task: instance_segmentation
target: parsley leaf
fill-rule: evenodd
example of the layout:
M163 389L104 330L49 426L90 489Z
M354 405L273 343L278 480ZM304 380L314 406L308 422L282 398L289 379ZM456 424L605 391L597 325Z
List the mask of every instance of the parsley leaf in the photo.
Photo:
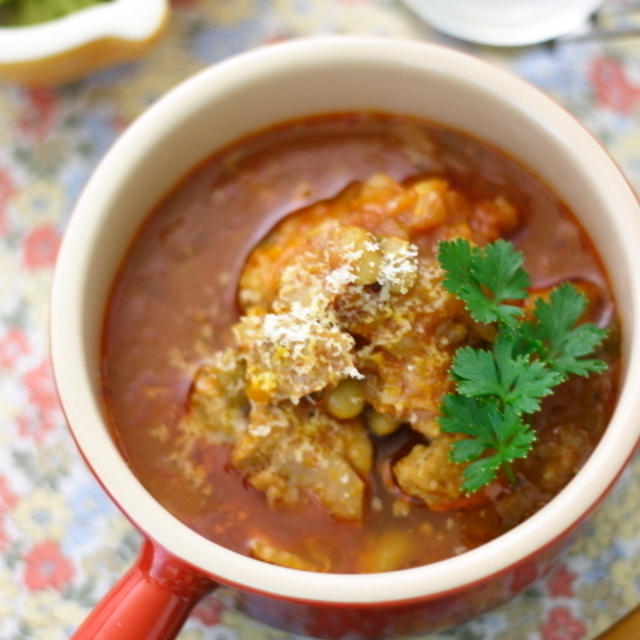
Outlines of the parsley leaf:
M500 240L481 248L475 247L464 239L440 242L438 256L444 272L443 286L463 301L472 317L479 323L496 323L496 339L489 349L464 346L456 351L450 371L457 391L443 396L438 421L443 432L468 436L454 442L451 448L451 460L464 464L462 491L472 493L493 481L501 469L515 482L511 462L527 456L536 437L535 432L522 416L539 411L542 399L571 374L586 376L607 367L603 361L587 357L599 346L607 332L590 323L576 326L587 305L586 297L570 284L563 284L552 291L548 301L537 298L532 319L523 319L523 308L507 302L526 298L530 279L522 267L523 257L508 241Z
M475 247L463 238L439 243L438 259L446 274L442 284L446 289L464 301L467 308L475 320L481 323L499 322L509 326L515 326L517 319L523 312L522 307L504 303L508 300L526 299L530 280L528 274L522 269L523 257L510 243L501 239L484 247Z
M462 490L467 494L471 494L494 481L496 477L501 464L499 460L496 456L487 456L489 457L480 458L471 463L464 469L463 474L464 481L461 486Z
M487 449L494 453L469 465L464 469L462 489L465 493L472 493L494 480L500 467L509 465L514 459L526 456L535 440L535 433L509 405L502 411L497 401L490 400L484 401L448 393L443 399L440 423L443 432L467 434L469 438L457 441L452 445L451 457L452 461L462 463L478 459Z
M483 417L481 408L477 399L467 397L457 394L446 394L443 398L439 421L442 431L450 433L458 433L472 436L485 448L491 446L495 439L495 435L492 430L491 423ZM468 457L464 456L457 462L467 461Z
M524 338L536 342L539 356L565 379L569 373L587 377L591 372L602 372L607 366L602 360L584 358L600 345L606 335L606 331L592 324L585 324L572 328L586 309L587 299L572 284L564 283L552 291L549 302L541 298L537 298L534 312L535 322L524 323L523 330Z
M513 356L514 338L499 335L491 351L466 347L457 349L451 370L454 379L458 381L457 389L459 393L471 397L490 395L498 397L502 402L511 406L517 414L536 412L540 406L540 399L550 394L553 387L561 381L561 377L558 373L547 368L544 363L537 361L532 362L529 355Z

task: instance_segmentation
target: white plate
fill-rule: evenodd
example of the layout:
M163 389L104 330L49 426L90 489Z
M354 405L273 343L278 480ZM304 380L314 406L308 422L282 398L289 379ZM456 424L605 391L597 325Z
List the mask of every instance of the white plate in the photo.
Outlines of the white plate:
M468 41L499 46L515 46L532 44L550 40L568 33L581 30L587 24L589 16L602 4L604 0L403 0L404 4L415 13L438 30L452 36Z

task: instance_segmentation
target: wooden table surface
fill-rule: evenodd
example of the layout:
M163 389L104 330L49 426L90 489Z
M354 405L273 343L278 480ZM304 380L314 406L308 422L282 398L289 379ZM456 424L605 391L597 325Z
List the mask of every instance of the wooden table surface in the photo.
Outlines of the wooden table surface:
M640 608L636 608L614 626L596 638L595 640L633 640L640 639Z

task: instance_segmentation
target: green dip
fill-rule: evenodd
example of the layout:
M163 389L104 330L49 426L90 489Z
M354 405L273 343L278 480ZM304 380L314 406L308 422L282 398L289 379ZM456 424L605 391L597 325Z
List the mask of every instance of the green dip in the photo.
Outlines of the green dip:
M108 0L0 0L0 26L25 26L53 20L73 12Z

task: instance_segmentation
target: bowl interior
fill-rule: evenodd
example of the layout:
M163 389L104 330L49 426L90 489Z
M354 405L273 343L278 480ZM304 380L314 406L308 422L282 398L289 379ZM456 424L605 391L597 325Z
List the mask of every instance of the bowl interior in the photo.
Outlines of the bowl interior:
M204 72L172 91L130 127L101 164L79 201L63 243L55 279L52 308L53 362L62 402L76 440L92 468L117 503L143 529L176 555L226 580L262 591L317 601L373 602L411 598L459 587L510 565L563 533L585 513L616 477L638 439L638 425L632 421L637 401L629 391L637 384L638 359L637 332L640 264L633 246L640 240L640 218L634 194L604 151L566 112L520 80L464 55L428 45L356 38L328 38L275 46L239 56ZM453 127L499 147L542 178L574 210L597 246L611 281L624 327L625 385L611 427L585 467L559 496L532 518L496 541L458 557L420 568L370 576L324 576L279 568L239 556L198 536L162 509L136 480L116 450L105 425L100 392L100 333L111 282L137 229L154 205L194 166L217 149L269 125L309 115L364 110L409 115Z

